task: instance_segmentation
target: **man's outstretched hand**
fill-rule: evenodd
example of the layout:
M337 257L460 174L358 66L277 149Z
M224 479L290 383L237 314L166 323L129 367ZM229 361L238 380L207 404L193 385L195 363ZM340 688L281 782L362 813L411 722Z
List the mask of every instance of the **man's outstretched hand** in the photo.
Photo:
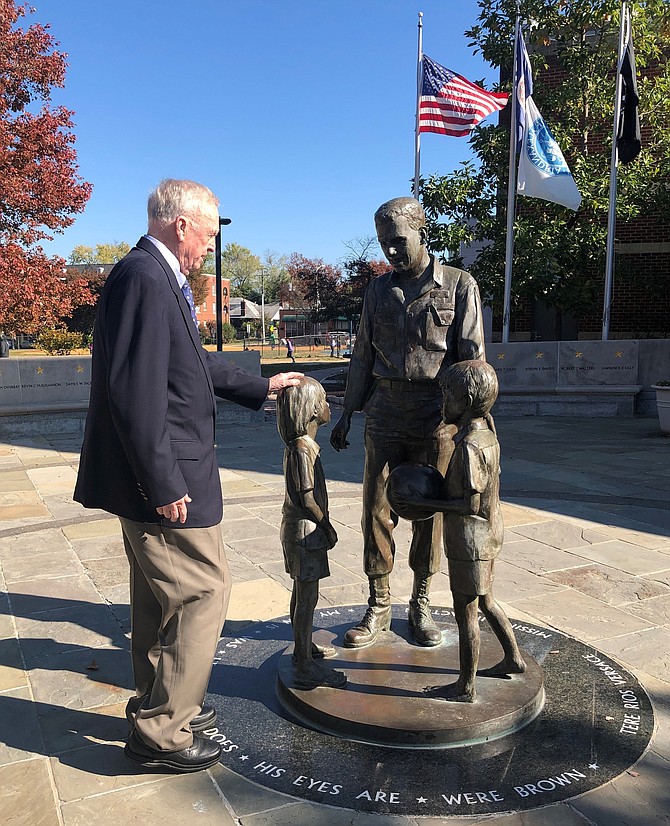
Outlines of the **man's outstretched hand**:
M270 378L269 388L268 393L274 393L286 387L298 385L304 374L299 372L291 371L292 372L280 373L275 375Z

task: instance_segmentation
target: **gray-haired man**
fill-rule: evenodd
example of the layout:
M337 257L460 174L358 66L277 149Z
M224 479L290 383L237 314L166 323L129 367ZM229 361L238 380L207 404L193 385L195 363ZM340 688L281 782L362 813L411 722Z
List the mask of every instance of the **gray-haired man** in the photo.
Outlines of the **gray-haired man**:
M136 693L126 707L132 728L125 755L143 765L190 773L216 764L222 751L216 743L197 734L213 722L215 710L202 705L229 597L231 582L219 526L222 515L222 499L214 441L216 412L215 395L258 410L269 392L298 383L300 373L280 374L269 380L246 372L201 347L193 299L187 277L214 248L214 239L219 230L218 201L209 189L193 181L165 179L149 197L148 206L149 231L110 273L100 298L95 325L91 393L75 499L87 507L103 509L120 517L125 549L130 565L131 651Z

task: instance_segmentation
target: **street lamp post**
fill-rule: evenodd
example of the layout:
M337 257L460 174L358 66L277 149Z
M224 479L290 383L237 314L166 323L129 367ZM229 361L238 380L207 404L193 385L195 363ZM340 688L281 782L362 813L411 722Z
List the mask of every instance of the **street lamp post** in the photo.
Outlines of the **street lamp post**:
M315 318L313 335L316 336L319 332L318 324L319 324L318 317L319 319L320 304L319 287L318 276L324 267L326 265L321 264L314 270L315 290Z
M221 281L222 277L221 258L221 236L220 227L231 224L231 218L219 218L219 229L215 241L215 298L216 320L216 343L217 351L222 351L223 342L222 335L222 309L223 305L222 298L222 288Z
M261 298L262 332L262 343L265 344L265 299L264 288L265 268L261 266Z

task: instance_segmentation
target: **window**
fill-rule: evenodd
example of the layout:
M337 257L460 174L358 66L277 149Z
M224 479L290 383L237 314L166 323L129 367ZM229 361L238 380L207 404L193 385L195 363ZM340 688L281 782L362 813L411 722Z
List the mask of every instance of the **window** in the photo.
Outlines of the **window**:
M216 288L214 284L211 289L212 293L212 296L215 296L216 294Z
M212 313L216 314L216 305L213 301L212 306Z

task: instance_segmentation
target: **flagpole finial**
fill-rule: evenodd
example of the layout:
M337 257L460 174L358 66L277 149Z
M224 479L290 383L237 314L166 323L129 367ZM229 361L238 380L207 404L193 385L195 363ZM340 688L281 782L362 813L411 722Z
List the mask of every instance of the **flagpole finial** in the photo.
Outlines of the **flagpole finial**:
M418 15L418 26L421 27L422 25L423 12L419 10Z

